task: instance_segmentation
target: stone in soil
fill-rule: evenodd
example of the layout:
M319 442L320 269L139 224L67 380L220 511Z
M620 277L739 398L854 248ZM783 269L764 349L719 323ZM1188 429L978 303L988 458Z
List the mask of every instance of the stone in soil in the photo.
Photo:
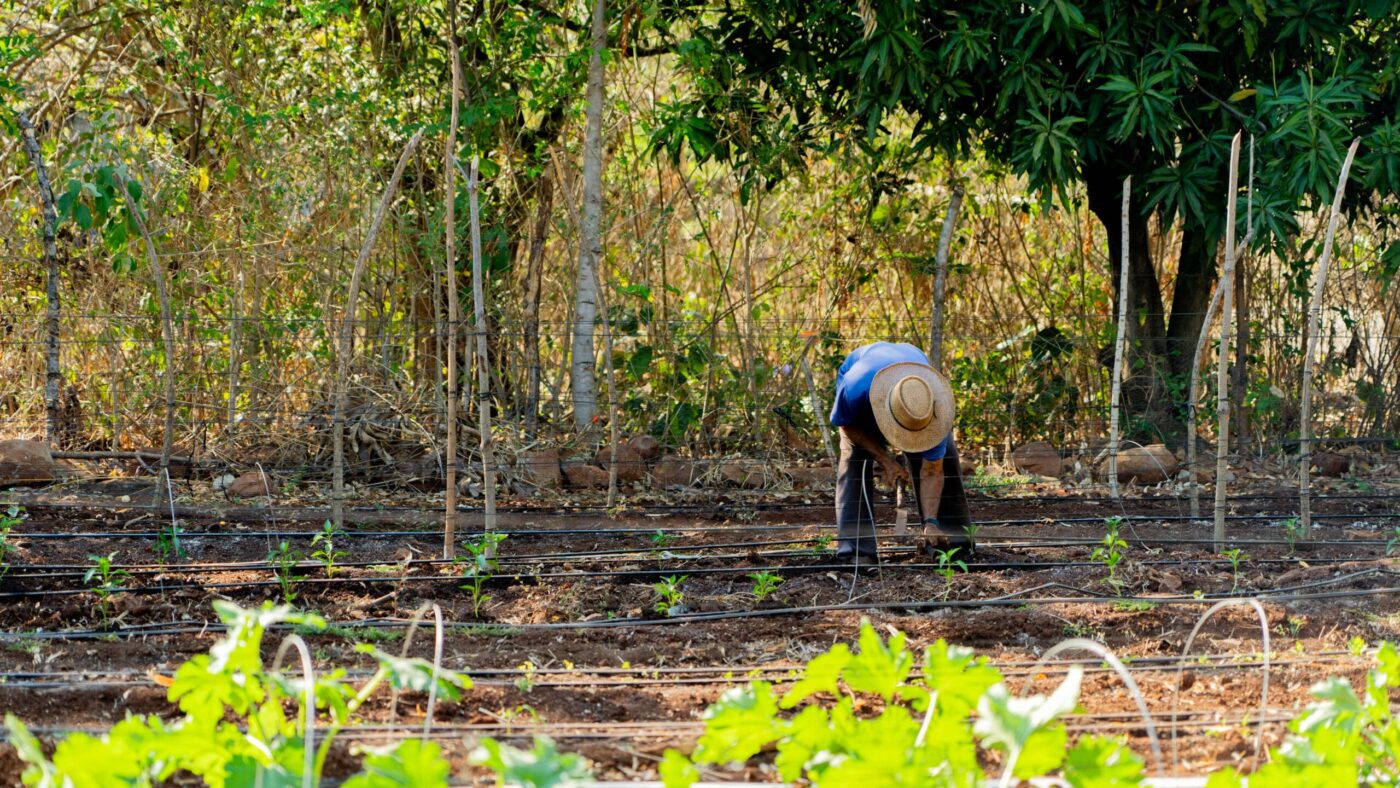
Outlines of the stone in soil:
M260 470L247 472L239 476L225 488L228 496L236 498L259 498L274 497L278 489L277 484Z
M1037 441L1020 446L1012 452L1011 458L1016 471L1021 473L1055 478L1060 476L1063 470L1063 461L1055 447L1045 441Z
M645 471L643 458L632 446L626 443L621 443L614 447L601 449L595 457L595 464L599 466L606 471L610 469L611 464L615 462L617 466L617 477L620 482L637 482L643 477Z
M41 485L51 483L65 475L65 469L53 458L47 445L39 441L16 439L0 441L0 487Z
M518 462L518 468L521 473L521 479L537 488L555 490L562 488L563 482L560 457L557 449L543 449L523 454Z
M835 474L832 468L826 467L800 467L787 469L787 474L791 480L794 488L801 489L817 489L834 484Z
M589 464L583 461L573 460L562 464L562 474L565 482L571 489L607 487L609 483L609 473L595 465Z
M1179 470L1180 464L1175 454L1162 444L1154 444L1144 447L1132 447L1120 450L1117 463L1117 476L1120 483L1156 484L1175 477ZM1107 477L1109 465L1109 458L1105 457L1098 468L1102 476Z
M691 485L694 479L695 473L694 463L690 460L673 455L667 455L660 460L652 470L653 486L664 488L678 486L685 487Z
M644 460L648 462L654 460L660 455L661 449L660 442L654 437L650 435L642 434L634 436L628 441L628 445Z
M743 488L756 489L764 486L764 476L762 468L752 463L734 461L721 464L719 471L720 476L726 484Z
M1351 462L1350 458L1343 455L1331 452L1318 452L1313 454L1311 464L1318 474L1322 476L1335 478L1343 476L1350 470Z

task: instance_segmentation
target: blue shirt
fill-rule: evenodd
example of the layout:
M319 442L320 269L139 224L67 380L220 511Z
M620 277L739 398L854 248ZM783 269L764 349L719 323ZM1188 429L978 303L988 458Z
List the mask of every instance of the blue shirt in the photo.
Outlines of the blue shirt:
M836 392L829 422L835 427L850 426L875 435L880 434L870 401L870 389L874 378L879 371L895 363L908 362L931 365L926 354L915 346L905 343L876 342L858 348L851 352L839 367L836 382ZM933 461L944 458L951 434L938 445L920 455L924 460Z

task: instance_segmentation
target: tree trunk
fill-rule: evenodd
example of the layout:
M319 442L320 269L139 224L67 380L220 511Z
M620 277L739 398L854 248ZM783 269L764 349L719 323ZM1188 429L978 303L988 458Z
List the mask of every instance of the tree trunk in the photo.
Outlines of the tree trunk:
M524 300L523 335L527 380L524 425L526 440L533 440L537 431L540 401L541 376L539 338L539 308L544 250L547 239L554 195L553 180L545 173L537 183L536 202L536 218L532 231L525 275L526 290Z
M596 270L601 256L602 175L603 155L601 141L601 128L604 96L602 52L606 42L605 0L594 0L591 29L592 41L587 89L586 132L584 150L583 190L579 258L576 282L576 302L571 371L571 384L576 429L582 431L590 428L596 413L596 395L594 335L598 301Z
M60 316L61 312L56 234L57 218L54 195L48 173L33 125L25 112L16 110L16 118L21 130L23 144L36 176L43 217L43 255L47 274L46 297L46 379L44 393L46 420L46 441L52 446L59 448L59 388L61 379L60 356Z

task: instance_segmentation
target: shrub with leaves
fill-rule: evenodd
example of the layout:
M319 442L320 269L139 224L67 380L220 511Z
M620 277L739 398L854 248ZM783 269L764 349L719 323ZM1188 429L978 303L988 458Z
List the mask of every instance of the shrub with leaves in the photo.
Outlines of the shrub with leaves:
M269 603L258 609L245 609L217 599L213 607L229 630L206 654L198 655L178 667L167 694L184 715L170 722L155 715L131 715L102 735L74 733L58 741L52 757L46 757L39 742L13 713L5 716L10 738L27 767L22 777L26 785L46 786L156 785L183 771L216 788L301 785L309 763L312 784L318 784L337 733L385 681L401 689L427 691L435 682L439 696L454 700L471 684L467 676L435 668L425 660L400 658L363 645L358 648L376 659L379 669L358 689L344 681L344 670L314 676L315 711L301 705L308 687L305 679L266 669L262 659L264 634L274 625L295 624L314 629L326 625L320 617ZM364 771L342 783L347 788L383 788L387 786L446 786L449 768L438 745L410 738L387 749L371 751L363 761ZM307 753L303 722L308 712L326 714L330 727L316 730L314 752Z
M968 651L940 641L923 651L921 676L913 676L917 657L906 648L906 635L897 632L886 642L867 621L863 623L856 652L843 643L810 661L793 687L780 696L771 683L759 681L728 692L705 713L706 728L689 760L676 751L667 751L661 773L668 788L691 785L700 776L693 764L740 763L772 748L779 778L786 782L805 780L814 785L862 785L975 786L985 778L978 761L978 744L1002 751L1016 778L1029 779L1064 768L1075 785L1136 784L1136 780L1107 782L1106 774L1136 774L1132 753L1103 740L1090 740L1066 754L1068 736L1059 718L1074 709L1082 674L1075 668L1052 696L1013 697L998 671Z

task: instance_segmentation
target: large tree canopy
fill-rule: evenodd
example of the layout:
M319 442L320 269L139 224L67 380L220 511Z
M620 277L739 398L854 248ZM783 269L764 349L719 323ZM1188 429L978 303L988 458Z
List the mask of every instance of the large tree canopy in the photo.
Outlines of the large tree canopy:
M1392 210L1400 179L1400 115L1396 94L1400 63L1400 3L1390 0L1147 2L876 0L775 1L677 9L690 17L680 54L697 87L669 108L655 143L675 156L686 146L699 158L721 158L742 166L754 182L772 181L801 164L805 149L853 145L880 157L892 150L960 154L976 145L1046 195L1068 199L1081 192L1106 229L1112 265L1119 263L1121 182L1132 174L1134 211L1130 220L1130 272L1139 351L1155 371L1134 397L1158 429L1169 432L1212 287L1218 275L1217 250L1224 231L1226 163L1230 139L1238 130L1253 136L1258 165L1254 195L1257 243L1285 252L1299 215L1329 201L1341 159L1352 136L1364 136L1348 211ZM1179 222L1181 241L1175 264L1150 259L1148 229L1154 214L1166 226ZM1158 269L1177 272L1169 301L1159 285ZM1390 275L1400 260L1399 247L1386 253Z

